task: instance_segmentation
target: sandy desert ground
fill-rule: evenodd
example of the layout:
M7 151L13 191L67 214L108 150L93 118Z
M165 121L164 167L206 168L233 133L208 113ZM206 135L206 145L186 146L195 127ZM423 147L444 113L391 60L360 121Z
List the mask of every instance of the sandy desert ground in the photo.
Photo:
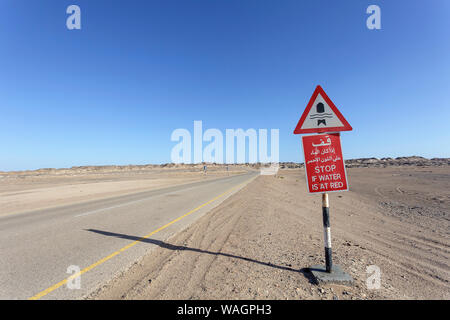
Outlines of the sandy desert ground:
M154 248L139 260L85 297L89 299L450 299L450 241L449 237L450 191L450 167L447 159L424 162L423 158L407 159L409 165L402 165L406 159L390 159L378 161L371 159L348 161L348 176L350 191L330 194L333 260L354 277L354 286L316 285L306 267L324 262L323 236L320 195L311 195L306 192L304 169L297 164L284 164L276 176L259 176L252 182L191 225L167 240L145 239ZM253 166L230 166L228 171L222 166L209 165L207 175L202 173L202 165L180 166L83 167L68 169L47 169L19 172L0 172L0 216L100 199L237 174L257 169ZM381 269L381 289L367 289L366 281L369 275L366 268L373 264Z
M316 285L306 268L324 262L321 196L307 194L303 169L281 169L276 176L260 176L241 190L186 229L164 242L152 239L143 240L159 246L123 272L85 298L92 299L450 299L449 269L450 247L449 231L450 197L450 166L433 167L400 166L381 168L348 168L350 191L330 194L330 208L334 262L340 265L354 277L355 283L351 287L336 285ZM377 265L381 271L381 289L368 289L366 283L368 275L366 267Z

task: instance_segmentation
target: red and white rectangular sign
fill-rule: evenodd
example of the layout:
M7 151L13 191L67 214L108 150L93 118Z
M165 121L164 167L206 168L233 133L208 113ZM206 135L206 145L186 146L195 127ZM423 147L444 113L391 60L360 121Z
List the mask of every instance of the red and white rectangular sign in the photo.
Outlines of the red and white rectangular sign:
M306 176L309 193L318 193L338 191L348 191L348 186L344 162L341 148L339 132L331 134L322 134L303 136L302 140L305 162Z

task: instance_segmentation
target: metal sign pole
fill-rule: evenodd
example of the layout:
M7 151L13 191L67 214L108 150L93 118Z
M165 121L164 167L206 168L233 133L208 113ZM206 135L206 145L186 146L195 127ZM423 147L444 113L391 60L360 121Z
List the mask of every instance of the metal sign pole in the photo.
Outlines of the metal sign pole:
M322 206L323 220L324 232L325 254L326 268L326 272L331 273L332 269L332 260L331 237L330 227L329 212L329 202L328 193L323 193L322 196Z

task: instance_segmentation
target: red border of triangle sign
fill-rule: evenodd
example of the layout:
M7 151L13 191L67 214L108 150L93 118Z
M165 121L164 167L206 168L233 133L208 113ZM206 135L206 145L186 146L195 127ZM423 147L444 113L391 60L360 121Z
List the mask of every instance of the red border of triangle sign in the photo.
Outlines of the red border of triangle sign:
M351 125L347 121L340 112L331 100L327 95L320 85L318 85L315 90L300 119L294 131L294 134L313 133L333 132L344 131L351 131L352 129ZM316 99L319 94L322 96L325 101L335 114L340 121L342 122L343 126L335 127L322 127L302 129L301 128L313 105Z

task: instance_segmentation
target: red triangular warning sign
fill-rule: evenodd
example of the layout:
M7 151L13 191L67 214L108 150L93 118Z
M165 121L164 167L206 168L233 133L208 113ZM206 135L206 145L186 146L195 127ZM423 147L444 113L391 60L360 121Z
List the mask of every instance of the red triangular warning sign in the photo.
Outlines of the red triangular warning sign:
M318 85L313 94L294 131L294 134L311 133L336 132L339 131L349 131L353 129L326 94L320 85Z

